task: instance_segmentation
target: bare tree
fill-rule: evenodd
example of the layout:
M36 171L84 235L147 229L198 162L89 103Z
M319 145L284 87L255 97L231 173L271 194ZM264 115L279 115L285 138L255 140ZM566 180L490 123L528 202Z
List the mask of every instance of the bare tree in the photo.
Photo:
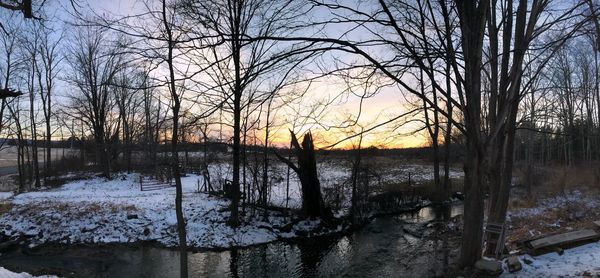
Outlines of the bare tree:
M40 37L40 43L38 47L39 54L40 56L38 60L40 64L36 66L39 86L39 92L45 125L45 137L46 157L44 167L44 176L48 177L52 168L52 128L53 108L52 96L58 74L59 68L58 68L63 58L59 50L60 44L59 45L60 38L54 39L50 36L51 30L44 28Z
M26 48L27 48L27 59L32 62L32 67L27 70L27 84L29 99L29 113L32 156L32 167L34 182L34 186L38 189L41 185L40 180L39 157L38 155L37 134L36 110L34 105L35 101L36 92L38 88L36 85L36 76L38 56L38 52L37 48L39 43L39 34L37 29L31 33L34 38L28 38L30 41Z
M548 1L519 1L516 12L512 12L514 3L510 1L428 1L415 3L408 1L390 1L380 0L376 8L331 1L311 1L316 9L322 8L330 12L333 19L311 24L321 26L343 25L353 23L352 27L344 26L342 30L363 30L371 36L367 39L355 38L343 32L338 36L289 36L285 37L259 36L253 39L312 42L333 45L332 50L359 55L366 60L367 66L394 81L398 87L420 99L427 105L452 122L452 126L464 134L466 139L465 178L464 184L465 198L465 211L461 259L462 265L471 265L482 256L484 207L483 202L483 191L490 171L499 177L503 175L502 185L491 185L494 219L504 223L505 208L509 191L506 186L512 170L512 153L516 113L520 99L521 88L528 87L521 82L524 57L532 41L552 27L565 22L570 23L575 16L576 6L566 6L558 12L547 11ZM431 85L462 114L456 119L448 115L446 108L414 88L406 73L412 68L423 70L425 76L436 76L439 68L430 66L428 48L432 55L439 52L452 69L454 84L453 93L445 90L450 87L431 79ZM493 118L484 118L485 97L483 84L484 44L490 44L492 49L499 48L498 35L503 39L503 53L511 53L504 55L501 74L502 84L498 88L501 102L489 109ZM414 24L413 13L423 17L433 32L418 32L419 24ZM501 19L501 23L511 27L514 22L515 28L505 28L503 33L488 34L488 23L494 31L499 27L488 18ZM565 40L575 28L565 23L565 33L551 40L550 46ZM493 146L498 147L499 141L503 145L499 150L507 155L490 157L486 155ZM396 54L390 57L376 51L389 46ZM460 39L460 45L449 43L448 36ZM491 161L501 161L501 167L488 167ZM546 12L552 19L539 22ZM456 32L450 22L458 21ZM436 30L444 30L440 36L436 35ZM490 126L489 130L483 129L484 125ZM490 99L498 94L493 93Z
M72 97L74 108L82 121L90 128L96 144L96 160L104 176L110 178L109 139L113 136L109 119L111 110L114 104L113 85L118 74L124 66L124 61L118 46L107 43L108 32L101 28L87 27L78 31L74 39L74 43L69 50L67 60L71 68L70 81L79 91L79 95Z
M290 58L296 55L303 57L311 53L305 46L297 47L292 45L263 40L252 41L247 38L258 35L281 35L291 32L292 28L288 23L292 22L302 8L301 3L292 1L236 1L184 1L187 8L186 15L194 20L202 30L197 32L209 40L205 44L215 46L199 57L206 64L212 65L208 70L213 72L206 77L213 81L208 87L218 99L211 102L221 103L221 107L232 113L232 143L233 153L232 158L233 172L230 196L232 200L229 224L233 226L239 225L239 206L241 198L240 186L244 185L244 190L248 191L246 185L239 182L246 177L239 175L244 158L245 134L253 125L248 121L255 109L251 104L266 103L269 99L268 95L272 94L272 88L266 88L260 84L269 79L276 79L275 83L286 83L282 80L287 80L290 67L295 67L303 58ZM246 117L242 116L246 111Z

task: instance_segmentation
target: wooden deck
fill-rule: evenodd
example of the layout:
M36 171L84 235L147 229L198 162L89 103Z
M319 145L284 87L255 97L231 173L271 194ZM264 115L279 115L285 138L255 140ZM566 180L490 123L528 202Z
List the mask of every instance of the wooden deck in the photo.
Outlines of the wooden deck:
M590 229L581 230L546 236L525 242L532 255L539 255L567 248L569 248L600 240L600 234L597 230Z

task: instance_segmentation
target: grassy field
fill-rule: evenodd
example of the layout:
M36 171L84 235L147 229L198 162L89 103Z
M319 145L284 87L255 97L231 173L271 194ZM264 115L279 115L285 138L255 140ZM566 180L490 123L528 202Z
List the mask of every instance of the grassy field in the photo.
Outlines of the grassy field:
M4 167L15 166L17 165L17 146L4 146L0 151L0 167ZM63 155L68 156L77 155L80 151L76 149L54 148L52 150L52 160L55 161L60 159ZM42 162L44 161L45 149L43 148L38 148L38 153L39 161Z

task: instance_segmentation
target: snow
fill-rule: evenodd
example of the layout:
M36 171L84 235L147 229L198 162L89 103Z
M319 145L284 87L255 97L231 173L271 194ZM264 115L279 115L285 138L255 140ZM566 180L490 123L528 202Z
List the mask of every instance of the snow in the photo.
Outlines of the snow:
M6 269L2 267L0 267L0 278L30 278L34 277L43 278L53 278L58 276L50 276L46 275L42 276L33 276L30 274L24 272L18 273L13 272Z
M593 243L581 246L571 249L564 250L564 254L560 255L557 253L551 253L532 258L528 254L520 257L523 267L521 271L509 274L506 270L501 277L583 277L596 277L600 276L600 242ZM523 261L526 258L531 261L531 264L527 264Z
M0 194L0 202L11 203L11 211L0 215L0 234L13 238L26 237L35 245L46 242L73 243L122 243L144 241L154 241L166 246L176 246L178 242L174 204L176 188L172 187L150 191L139 191L139 174L121 174L111 180L95 178L70 182L58 188L17 194ZM338 232L348 227L340 226L321 229L320 223L313 221L303 221L290 225L295 219L270 210L268 221L264 221L262 212L246 217L240 227L233 229L227 225L230 200L198 192L198 185L203 183L203 176L189 175L182 178L184 216L187 222L187 245L194 248L225 248L258 244L301 235L316 235ZM295 173L291 172L289 186L289 199L286 198L287 182L287 168L282 164L273 163L269 173L271 187L270 204L281 207L300 208L301 204L300 184ZM380 169L383 182L403 183L409 178L416 183L432 178L432 166L394 164L388 169ZM324 190L345 183L351 175L347 164L326 160L318 165L321 184ZM212 185L218 190L231 178L232 170L228 163L212 163L209 168ZM339 211L334 211L335 215L341 216L348 211L350 193L346 197ZM451 177L461 176L460 172L452 171Z
M269 181L271 185L271 194L268 201L273 205L283 207L301 208L301 193L299 181L295 173L291 170L289 186L289 195L290 199L286 201L287 181L287 166L280 163L272 163L269 172ZM380 175L380 182L383 184L399 184L411 181L414 185L433 180L433 166L429 165L409 164L403 164L399 163L395 164L386 165L374 170ZM323 189L333 188L336 186L348 181L351 177L351 173L350 166L342 161L337 161L327 160L318 163L317 169L318 169L319 180ZM222 182L227 179L231 179L232 174L230 165L226 163L215 163L210 166L209 170L211 177L215 177ZM463 176L463 172L451 168L450 174L450 178L459 178ZM350 193L349 188L345 195L346 199L343 205L348 208L350 204ZM248 172L247 181L252 178Z
M0 192L0 201L8 199L14 195L12 192Z
M562 195L538 200L533 208L525 208L509 211L508 216L510 220L511 217L520 218L533 218L536 216L542 215L549 210L563 210L575 206L581 206L588 209L593 209L600 206L600 199L593 195L584 194L577 190L573 190Z
M177 246L176 218L174 209L175 191L174 187L150 191L140 191L138 174L129 174L110 180L99 178L72 182L56 189L19 194L8 200L13 206L10 212L0 215L0 233L10 237L28 236L36 244L47 242L74 243L123 243L139 241L156 241L166 246ZM298 231L309 231L316 227L317 222L307 226L299 222L290 230L279 230L292 220L271 211L268 223L260 221L256 218L249 218L236 230L226 224L229 214L228 207L230 202L226 199L214 197L207 194L197 192L197 184L202 177L191 175L182 179L184 215L187 221L187 239L189 247L204 248L226 248L234 246L245 246L269 242L282 238L295 237ZM343 227L338 227L331 230L325 229L319 233L328 233L340 231Z

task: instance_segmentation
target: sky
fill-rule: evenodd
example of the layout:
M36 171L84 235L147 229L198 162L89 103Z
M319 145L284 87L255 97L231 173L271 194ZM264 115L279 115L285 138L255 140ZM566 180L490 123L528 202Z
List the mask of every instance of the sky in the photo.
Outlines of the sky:
M317 139L317 146L327 146L359 131L361 127L368 128L383 122L396 115L402 114L407 110L406 103L399 87L386 87L372 97L362 100L362 110L358 126L346 129L326 128L313 125L298 129L303 133L310 128ZM363 139L363 147L369 146L386 147L416 147L423 146L427 141L423 133L413 134L420 126L416 123L409 123L402 127L391 131L392 127L384 126L366 134ZM77 2L77 12L86 14L92 11L99 15L110 15L116 17L129 15L135 13L142 3L137 0L117 0L85 1L81 0ZM57 36L61 33L69 33L68 26L63 22L73 22L72 16L73 10L69 1L54 0L46 3L44 7L44 15L51 19ZM329 125L334 126L339 124L340 119L352 114L354 118L361 107L361 100L357 97L348 97L332 106L327 112L322 121L323 125ZM341 85L322 82L311 87L308 95L316 98L336 95L345 88ZM274 143L280 145L287 145L289 141L288 129L292 125L284 124L275 129ZM58 95L67 96L72 89L63 81L58 84ZM335 146L339 148L351 148L357 139L345 141ZM279 122L285 122L286 117L279 115Z

